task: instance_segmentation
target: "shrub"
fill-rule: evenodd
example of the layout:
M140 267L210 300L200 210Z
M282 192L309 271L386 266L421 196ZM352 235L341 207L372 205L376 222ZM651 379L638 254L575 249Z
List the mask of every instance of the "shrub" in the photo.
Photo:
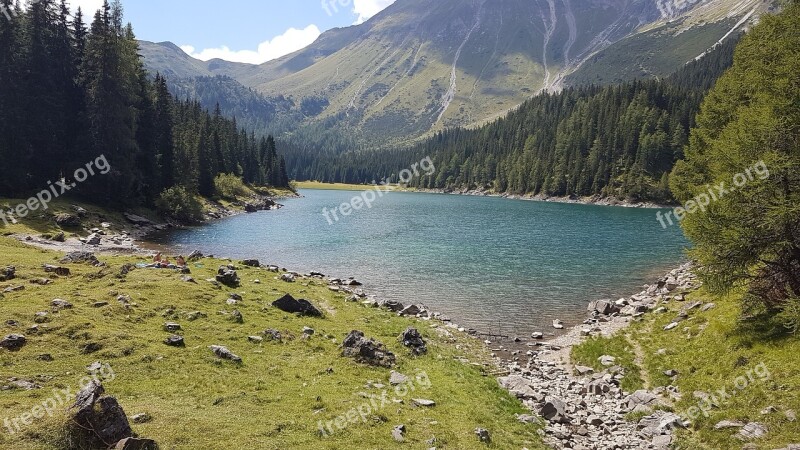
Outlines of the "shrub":
M248 195L248 190L241 178L233 174L221 174L215 177L214 182L215 190L220 197L231 200L234 200L238 197Z
M173 218L185 222L200 222L203 218L203 206L197 198L183 186L177 186L164 190L156 201L156 206L160 212Z

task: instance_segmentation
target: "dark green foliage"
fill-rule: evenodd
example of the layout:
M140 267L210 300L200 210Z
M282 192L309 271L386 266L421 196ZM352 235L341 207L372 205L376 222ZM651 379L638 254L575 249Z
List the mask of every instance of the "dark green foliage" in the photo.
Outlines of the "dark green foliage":
M122 7L119 2L105 2L95 15L88 32L80 10L71 20L65 1L39 0L9 19L0 16L0 155L5 171L0 180L0 196L21 196L47 188L47 182L63 179L72 183L73 171L103 155L112 169L107 173L90 177L70 192L90 199L96 203L121 207L154 204L164 190L179 185L191 193L212 194L213 178L219 173L235 173L247 183L288 187L285 165L277 154L274 141L246 134L236 123L217 114L212 116L195 102L179 101L167 90L167 80L158 75L152 81L141 63L138 44L131 26L122 25ZM2 6L14 9L11 0L0 0Z
M743 38L736 52L734 65L720 80L708 96L697 119L698 126L692 131L685 159L676 166L672 176L672 188L679 200L687 201L707 190L708 186L722 186L728 192L700 210L687 215L682 224L687 235L696 244L691 254L701 263L699 273L709 288L719 293L745 287L749 290L748 304L764 307L772 313L790 306L787 314L797 316L797 300L800 295L800 126L800 5L794 1L778 16L767 16Z

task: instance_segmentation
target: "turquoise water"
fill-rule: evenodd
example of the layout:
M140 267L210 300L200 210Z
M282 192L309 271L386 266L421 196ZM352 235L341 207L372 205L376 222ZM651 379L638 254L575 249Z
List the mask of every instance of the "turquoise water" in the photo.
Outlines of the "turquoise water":
M304 190L304 198L283 200L284 209L237 216L199 228L178 230L157 238L158 242L184 254L196 249L222 257L252 258L302 272L314 270L339 277L353 276L365 283L367 291L383 298L409 303L421 303L452 318L458 324L485 332L500 332L513 335L552 330L551 321L557 317L572 325L584 320L588 301L630 295L684 260L685 241L678 226L664 230L654 216L656 210L537 202L496 198L392 192L376 200L370 209L356 211L332 224L322 215L323 208L332 209L359 193L348 191Z

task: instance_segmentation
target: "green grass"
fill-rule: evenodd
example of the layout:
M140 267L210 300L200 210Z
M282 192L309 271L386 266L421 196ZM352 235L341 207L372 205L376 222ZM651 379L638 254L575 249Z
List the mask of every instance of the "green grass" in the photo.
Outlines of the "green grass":
M599 369L598 357L606 353L617 357L617 362L627 368L635 359L634 345L640 347L642 377L651 389L672 384L678 387L683 396L668 409L693 422L691 427L679 435L679 448L715 450L741 448L743 443L733 437L737 430L714 430L714 425L724 419L763 423L770 429L766 437L755 442L758 449L774 449L800 442L800 422L787 420L785 410L800 411L800 341L772 318L756 317L745 321L741 319L740 293L724 297L714 296L701 289L689 296L686 302L668 304L668 313L646 315L643 321L635 323L623 333L610 338L592 339L574 349L573 358L578 363ZM696 308L689 319L670 332L663 329L685 305L694 301L713 302L717 306L705 313ZM719 401L717 407L709 409L707 418L699 409L702 402L692 394L697 391L713 394L722 389L732 396ZM674 382L662 372L675 369L680 373ZM769 405L778 410L769 414L760 414ZM631 414L630 421L642 418Z
M644 383L641 377L640 370L635 361L636 357L634 350L624 334L619 333L610 337L593 337L572 348L571 358L574 364L591 367L597 372L608 369L600 363L599 358L605 355L609 355L616 358L615 364L623 368L625 375L620 386L627 392L632 392L644 388Z
M120 277L121 265L141 261L137 256L101 256L107 268L71 264L72 275L47 286L29 285L29 279L47 276L40 266L58 261L58 253L31 248L8 238L0 238L0 267L16 265L18 278L0 286L25 285L25 291L5 294L1 301L2 335L23 331L29 343L17 353L0 350L3 385L8 377L36 380L43 389L1 391L0 419L18 417L51 396L52 389L76 387L88 364L98 361L111 365L116 377L105 385L108 394L117 397L127 414L149 413L153 422L132 425L136 433L155 440L165 449L234 448L315 449L365 449L428 448L426 441L435 437L437 448L466 449L486 448L473 433L476 426L489 429L494 440L489 449L543 448L535 426L518 423L513 414L526 412L519 402L500 389L495 379L485 374L491 370L488 352L480 342L451 330L452 337L443 337L427 322L416 322L355 303L346 303L343 295L331 291L321 282L283 283L275 274L261 269L240 268L241 288L218 289L206 281L224 261L206 259L192 266L192 275L200 284L185 283L175 271L139 269ZM366 423L360 421L327 438L318 433L318 421L328 421L368 402L361 393L380 394L380 390L366 387L368 380L388 385L389 370L361 365L340 356L340 341L354 328L383 342L399 356L396 370L409 375L425 372L431 386L369 415ZM0 431L0 448L29 449L65 449L65 416L37 420L15 436ZM302 318L280 312L269 304L284 293L311 300L326 311L325 318ZM429 354L415 359L396 339L409 324L418 327L429 343ZM51 314L44 332L37 334L27 332L37 311L47 311L54 297L70 301L75 308ZM182 324L186 348L172 348L161 343L169 334L161 329L168 319ZM251 344L246 337L274 327L290 338L283 343ZM207 347L216 344L224 345L243 358L242 366L216 360ZM245 300L237 307L245 317L243 325L228 320L232 308L225 303L231 290L242 294ZM407 426L406 444L397 444L391 437L392 428L401 423ZM434 408L414 408L409 398L427 398L438 402ZM135 306L128 310L115 300L117 294L130 295ZM80 351L88 343L101 344L101 350L87 355ZM304 325L315 328L316 334L309 340L300 339ZM184 314L200 310L208 317L189 322ZM36 355L52 354L53 362L39 361ZM15 319L21 326L12 329L4 323ZM110 305L99 309L91 305L100 300Z
M676 383L684 397L675 406L676 413L686 416L698 401L692 394L696 391L711 393L723 388L733 396L709 412L709 416L700 415L689 432L681 435L684 448L713 449L741 447L741 442L733 438L734 430L715 431L714 424L726 419L763 422L770 430L765 438L757 441L758 448L773 449L800 442L800 422L790 422L784 414L785 410L800 411L800 341L771 319L764 317L741 321L740 293L720 298L701 290L691 295L687 301L715 302L716 307L706 312L695 311L691 319L670 332L662 330L683 304L673 304L669 315L648 316L648 320L635 327L635 339L643 348L645 369L652 375L656 386L668 384L669 380L661 372L675 368L679 373ZM768 406L774 406L778 411L764 416L760 412ZM767 380L762 377L766 369L770 375ZM741 389L737 389L737 377L740 383Z

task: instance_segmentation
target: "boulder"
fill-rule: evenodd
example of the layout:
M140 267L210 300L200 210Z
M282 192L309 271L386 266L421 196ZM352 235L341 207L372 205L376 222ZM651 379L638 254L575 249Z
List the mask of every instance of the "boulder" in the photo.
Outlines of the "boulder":
M249 267L257 268L260 267L260 263L258 259L248 259L242 261L242 265Z
M282 311L289 313L299 314L304 316L321 317L322 315L321 311L307 300L301 299L296 299L289 294L286 295L273 302L272 305Z
M427 348L426 343L417 329L412 327L409 327L401 334L400 339L403 345L411 349L412 354L418 356L427 352Z
M553 328L558 329L564 329L563 321L559 320L560 319L557 319L553 320Z
M102 264L96 257L93 253L89 252L72 252L65 255L66 256L59 261L63 264L68 263L88 263L94 266L98 266Z
M282 336L280 332L274 329L268 329L263 332L263 333L267 338L276 341L280 342L282 340Z
M432 407L436 406L436 405L435 401L426 399L412 399L412 404L419 407Z
M402 316L415 316L421 312L421 310L418 306L414 305L411 305L401 310L398 314Z
M485 429L481 428L477 428L475 431L476 436L479 438L480 442L486 443L490 443L491 441L491 437L489 431Z
M217 356L219 358L229 360L234 362L241 363L242 359L237 355L231 352L230 350L223 346L213 345L209 347L216 357Z
M399 312L405 309L404 305L398 302L394 301L385 301L380 304L380 306L385 308L393 312Z
M51 303L52 309L56 311L59 310L68 309L72 309L73 305L67 301L60 299L54 299Z
M588 309L591 312L595 312L604 315L608 315L619 312L620 308L616 304L610 300L598 300L590 303Z
M394 386L404 384L409 382L410 381L409 377L393 370L390 374L390 378L389 380L390 384Z
M536 397L537 393L535 389L531 386L531 381L520 375L513 374L508 376L498 378L498 384L505 389L518 398L523 399L531 399Z
M746 425L744 422L728 420L724 420L717 423L714 427L715 430L718 430L732 428L742 428Z
M406 428L405 425L398 425L393 428L392 435L396 442L404 442L405 439L404 436L406 432Z
M44 264L43 268L46 273L54 273L59 276L69 276L71 273L69 268L58 266L48 264Z
M562 400L556 397L550 396L546 397L544 406L540 409L540 415L551 422L558 423L568 423L569 419L566 413L566 403Z
M8 281L14 279L16 276L16 268L13 266L8 266L0 271L0 282Z
M736 435L737 438L743 441L755 440L764 437L768 431L765 425L756 422L752 422L745 425Z
M176 332L181 330L182 328L180 324L172 322L168 322L164 324L164 330L170 332Z
M658 397L645 389L636 391L628 397L627 402L628 409L632 410L638 405L650 406L654 406L658 401Z
M240 284L240 280L236 271L228 267L222 266L218 269L218 272L215 278L217 282L229 287L238 287Z
M289 283L293 283L297 280L296 279L295 275L291 273L286 273L281 275L281 281L287 282Z
M387 350L383 344L372 339L366 339L362 331L353 330L345 339L342 345L343 351L343 356L353 358L358 362L374 366L386 367L389 368L393 366L396 360L395 355L391 352Z
M169 346L178 347L184 347L185 345L184 337L176 335L172 335L165 339L164 343Z
M65 213L58 213L54 219L56 224L61 227L80 227L81 223L80 217L76 215Z
M76 399L70 410L72 422L77 425L76 430L84 434L87 440L105 448L109 442L118 442L133 435L128 419L122 408L114 397L104 395L104 388L98 380L92 380L76 395Z
M146 218L130 213L123 213L124 216L127 220L135 225L145 226L154 224L153 222Z
M16 334L11 334L4 337L0 342L0 348L4 348L11 351L16 351L20 349L27 343L27 339L24 335Z
M93 233L91 234L85 238L80 238L81 242L83 242L88 245L95 246L97 246L101 244L102 240L102 236L98 233Z

